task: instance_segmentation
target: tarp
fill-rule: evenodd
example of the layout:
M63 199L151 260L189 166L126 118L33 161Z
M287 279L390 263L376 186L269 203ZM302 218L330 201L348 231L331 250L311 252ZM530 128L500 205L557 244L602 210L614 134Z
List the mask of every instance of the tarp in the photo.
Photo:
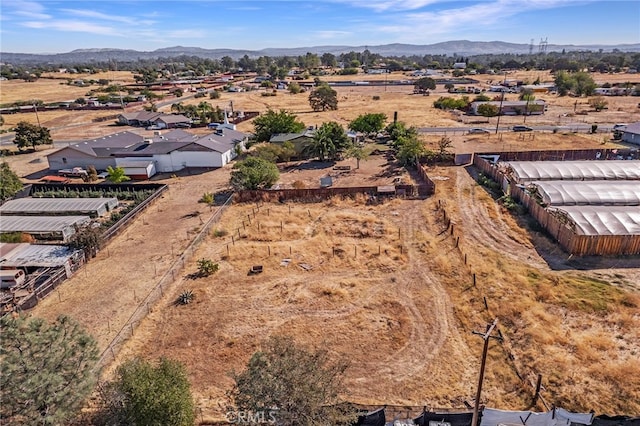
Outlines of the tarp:
M556 206L563 205L617 205L640 206L640 182L634 181L590 181L586 182L580 181L536 181L527 186L530 191L530 186L535 187L540 195L544 204Z
M590 161L510 161L507 163L513 171L513 176L518 183L543 180L640 180L640 160L602 160L600 161L592 160Z
M580 235L640 235L640 208L637 206L559 206L550 208L550 211L557 210L565 213L573 224L575 224L575 232Z
M414 424L422 426L471 426L473 418L473 412L448 412L444 413L430 412L424 412L418 417L414 419Z
M385 426L386 420L384 408L381 408L376 410L359 416L357 421L356 426Z
M592 423L592 426L640 426L640 417L618 416L614 416L600 415L595 417Z
M508 426L571 426L571 424L591 425L593 418L593 413L572 413L560 408L557 408L548 412L539 413L528 411L508 411L489 408L485 408L482 412L482 416L480 426L497 426L501 425Z

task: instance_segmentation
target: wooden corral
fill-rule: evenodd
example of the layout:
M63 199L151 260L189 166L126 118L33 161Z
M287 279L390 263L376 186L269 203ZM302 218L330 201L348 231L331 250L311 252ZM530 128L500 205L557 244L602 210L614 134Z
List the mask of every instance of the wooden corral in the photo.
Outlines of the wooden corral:
M473 165L485 175L500 183L507 194L528 209L529 214L555 238L562 248L571 254L576 256L597 255L635 255L640 254L640 235L580 235L538 203L536 199L528 194L525 189L514 185L505 174L489 161L475 154ZM629 153L605 149L601 150L536 151L496 153L502 161L516 160L525 161L558 160L577 160L594 159L597 152L601 153L602 158L614 158L618 155L625 155Z

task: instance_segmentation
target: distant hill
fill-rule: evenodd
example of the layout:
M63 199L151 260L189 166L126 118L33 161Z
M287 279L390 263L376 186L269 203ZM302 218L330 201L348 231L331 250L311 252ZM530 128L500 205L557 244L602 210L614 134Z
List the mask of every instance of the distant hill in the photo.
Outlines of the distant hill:
M184 55L215 59L227 56L237 59L247 55L253 58L261 56L294 56L303 55L309 52L321 55L325 53L341 54L352 51L361 52L367 49L371 52L385 56L440 55L472 56L486 54L527 54L530 50L530 45L498 41L484 42L459 40L426 45L394 44L371 46L323 46L288 48L268 48L260 50L214 49L178 46L163 48L152 51L138 51L130 49L112 49L108 48L80 49L65 53L49 54L30 54L6 52L0 52L1 62L14 64L61 63L76 63L102 62L112 60L127 62L143 59L169 58ZM547 52L560 51L597 50L610 51L615 49L626 52L640 52L640 44L606 45L547 45ZM538 51L538 46L534 45L533 53Z

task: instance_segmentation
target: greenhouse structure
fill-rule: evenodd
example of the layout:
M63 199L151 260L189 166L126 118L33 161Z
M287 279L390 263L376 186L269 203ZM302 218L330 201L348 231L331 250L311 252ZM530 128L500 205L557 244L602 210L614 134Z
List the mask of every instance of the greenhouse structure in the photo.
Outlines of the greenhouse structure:
M610 154L598 156L599 151L579 151L553 152L556 158L579 158L575 160L560 161L556 159L545 161L546 153L503 153L475 155L473 163L484 174L501 183L504 192L525 207L530 215L536 219L558 242L566 251L574 255L640 255L640 160L634 159L622 160L618 158L638 158L637 152L631 151L623 156L616 152L616 159L608 159ZM523 161L519 159L504 160L508 157L527 157L532 161Z
M23 233L31 235L37 240L53 240L65 242L75 233L76 226L80 226L91 221L90 216L3 216L0 225L0 233Z
M103 215L117 207L118 203L117 198L36 198L27 197L10 200L0 206L0 215L11 215L88 215L95 218Z

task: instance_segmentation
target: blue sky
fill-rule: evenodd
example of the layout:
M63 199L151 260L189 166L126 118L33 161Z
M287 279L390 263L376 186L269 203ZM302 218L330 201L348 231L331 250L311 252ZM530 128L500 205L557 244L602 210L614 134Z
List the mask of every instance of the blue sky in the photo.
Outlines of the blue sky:
M115 48L149 50L180 45L207 48L228 48L257 50L269 47L299 47L329 45L365 46L394 43L427 44L453 40L492 41L496 40L528 44L532 38L537 46L541 38L547 38L550 44L603 44L640 43L640 1L540 0L483 0L479 1L397 0L235 1L128 0L42 1L0 0L0 50L6 52L37 53L58 53L84 48Z

